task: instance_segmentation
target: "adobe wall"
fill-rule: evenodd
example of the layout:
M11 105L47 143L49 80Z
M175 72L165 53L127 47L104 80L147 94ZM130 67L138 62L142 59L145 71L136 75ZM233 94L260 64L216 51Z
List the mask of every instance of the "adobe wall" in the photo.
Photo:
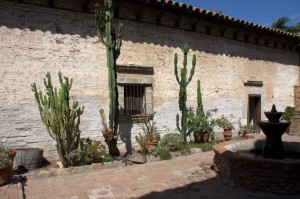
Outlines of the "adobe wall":
M85 106L85 111L82 117L81 128L83 137L102 139L99 109L103 107L108 114L108 97L106 60L105 49L95 36L94 15L8 2L0 1L0 84L1 88L0 103L0 137L18 147L39 147L44 148L46 157L56 157L55 142L48 136L40 118L30 85L35 82L39 88L43 90L43 78L47 71L51 73L54 84L57 85L57 74L59 69L64 75L75 78L71 92L72 99L78 100L80 105ZM154 67L153 84L153 106L156 113L155 119L160 132L177 132L176 123L176 114L180 114L178 106L178 94L179 88L174 75L174 53L179 53L179 67L182 62L181 46L186 42L191 46L191 52L189 56L189 71L193 52L197 57L197 64L194 77L188 88L188 105L196 106L196 93L197 79L201 79L204 109L218 108L218 115L225 115L230 116L236 128L239 120L243 122L247 119L247 94L261 94L262 98L263 111L270 109L272 104L276 104L279 110L283 110L287 105L294 106L294 86L299 84L298 54L294 52L255 45L203 34L130 21L124 21L124 39L120 57L117 61L119 65L149 66ZM122 143L132 137L133 146L137 146L135 142L134 135L141 130L135 126L121 124L124 132L120 141L120 147L123 151L126 146ZM244 82L249 80L256 81L263 81L263 87L250 87L244 86Z

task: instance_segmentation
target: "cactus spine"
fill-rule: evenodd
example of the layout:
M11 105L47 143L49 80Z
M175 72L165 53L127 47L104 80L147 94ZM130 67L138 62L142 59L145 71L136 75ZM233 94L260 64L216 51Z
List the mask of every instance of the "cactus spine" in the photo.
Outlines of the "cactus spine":
M185 142L186 140L187 122L187 118L188 110L186 105L187 97L187 87L190 82L191 81L194 74L196 62L196 58L195 54L193 55L192 64L192 69L191 69L189 78L187 78L187 57L189 50L189 46L186 44L183 45L182 51L184 55L183 67L181 70L181 79L179 79L178 72L178 68L177 66L178 62L178 58L177 53L175 54L174 65L176 79L179 85L180 85L179 98L179 108L182 114L181 121L181 134L183 137Z
M109 150L110 155L117 156L121 155L117 147L118 131L118 118L119 112L118 108L119 104L118 99L117 78L116 67L116 61L120 55L120 51L122 43L123 26L122 22L119 26L117 34L112 24L113 12L113 6L112 0L104 0L104 10L100 12L100 8L99 4L95 4L95 18L97 34L101 42L106 48L108 75L109 97L110 98L109 107L109 127L111 131L110 133L106 132L106 134L113 134L112 136L104 135L106 143L108 144Z
M78 148L80 139L80 132L79 128L80 122L80 117L83 113L84 107L80 108L77 101L73 101L71 108L69 102L70 100L69 95L69 91L71 90L73 79L69 79L68 77L63 77L60 71L58 74L61 87L58 92L56 87L53 89L51 78L49 71L44 79L44 84L46 88L46 94L47 95L43 96L42 91L38 91L35 83L31 84L32 91L34 92L35 99L38 105L39 110L41 119L45 125L48 133L52 138L56 140L57 145L56 145L60 159L64 166L65 167L74 165L70 156L70 152Z

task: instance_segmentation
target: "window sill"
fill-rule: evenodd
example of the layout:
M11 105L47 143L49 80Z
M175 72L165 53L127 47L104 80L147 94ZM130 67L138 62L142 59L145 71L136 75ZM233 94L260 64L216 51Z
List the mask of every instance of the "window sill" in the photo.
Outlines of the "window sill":
M142 120L147 117L152 116L148 114L143 114L141 115L137 115L123 116L119 116L119 121L124 122L132 122L137 123L141 120ZM152 117L149 119L153 119Z

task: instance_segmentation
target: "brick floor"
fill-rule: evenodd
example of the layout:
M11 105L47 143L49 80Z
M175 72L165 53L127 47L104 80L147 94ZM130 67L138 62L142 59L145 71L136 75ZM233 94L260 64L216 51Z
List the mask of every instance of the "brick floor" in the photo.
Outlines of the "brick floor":
M299 199L300 196L290 195L279 195L268 193L251 192L239 187L232 187L225 185L222 181L211 168L214 154L213 152L205 152L192 155L174 158L172 160L155 162L150 162L145 164L86 172L73 175L50 177L46 178L28 179L23 183L24 187L24 195L26 199L83 199L114 198L143 198L148 199L155 198L195 198L212 199L216 198L229 199L251 199L255 198L278 199ZM18 198L18 191L15 183L0 187L0 198ZM300 142L300 137L292 136L283 136L286 141Z

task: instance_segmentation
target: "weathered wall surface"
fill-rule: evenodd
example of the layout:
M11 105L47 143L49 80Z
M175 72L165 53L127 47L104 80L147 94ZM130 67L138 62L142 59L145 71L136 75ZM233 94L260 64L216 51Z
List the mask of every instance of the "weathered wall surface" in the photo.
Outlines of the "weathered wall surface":
M64 75L75 78L71 92L72 98L78 100L81 105L85 106L85 111L82 117L81 128L83 136L102 140L99 109L104 108L107 114L108 103L107 74L105 48L98 40L95 34L94 15L0 1L0 86L1 90L0 101L0 137L11 142L18 147L39 147L44 148L46 157L56 157L55 143L48 135L39 117L39 113L29 84L35 82L39 88L43 90L43 78L47 71L51 72L53 81L57 85L57 74L60 69ZM197 64L194 77L188 88L188 104L196 106L196 93L197 79L201 79L204 109L218 108L218 115L229 115L237 128L238 121L244 121L247 117L247 100L248 94L261 94L263 111L269 110L273 103L278 104L278 110L283 110L286 105L293 106L293 87L299 83L298 53L265 47L212 36L130 21L123 21L125 26L124 33L124 40L118 64L123 65L148 66L154 67L153 83L153 104L157 126L162 132L177 131L176 124L176 114L180 113L178 109L178 95L179 87L175 79L173 62L174 53L178 52L180 67L183 59L180 48L185 42L189 44L191 48L189 59L191 67L192 53L197 55ZM122 143L132 137L133 146L137 146L134 137L135 133L140 131L138 127L129 125L121 124L124 131L120 143L121 149L126 146ZM263 81L263 87L259 88L245 87L243 82L248 80L255 81Z

